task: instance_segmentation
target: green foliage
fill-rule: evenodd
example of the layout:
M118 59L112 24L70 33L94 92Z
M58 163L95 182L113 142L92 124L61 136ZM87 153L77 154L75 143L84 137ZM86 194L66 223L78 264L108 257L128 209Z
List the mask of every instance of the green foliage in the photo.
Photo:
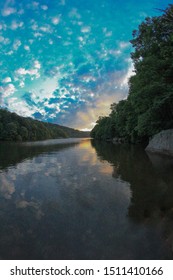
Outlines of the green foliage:
M117 137L122 137L131 142L140 142L145 141L158 132L165 129L173 128L173 23L173 5L169 5L162 15L157 17L147 18L145 20L139 27L139 29L133 32L133 38L130 43L134 46L134 51L131 55L134 65L135 71L135 75L130 78L129 83L129 94L126 100L121 101L117 104L111 104L111 113L108 118L107 123L111 123L114 131L111 133ZM98 123L96 128L92 129L99 131L103 134L106 130L101 129L102 123ZM106 136L99 134L99 138L106 138ZM93 136L97 139L97 133ZM93 135L93 130L91 134Z
M40 121L34 120L30 118L26 118L19 116L15 113L11 113L4 109L0 109L0 140L11 141L31 141L57 138L76 137L87 137L86 133L70 128L57 125L56 124L44 123Z
M98 139L105 140L111 139L114 135L114 125L112 119L108 117L100 117L98 121L97 122L96 126L94 128L91 133L91 137Z

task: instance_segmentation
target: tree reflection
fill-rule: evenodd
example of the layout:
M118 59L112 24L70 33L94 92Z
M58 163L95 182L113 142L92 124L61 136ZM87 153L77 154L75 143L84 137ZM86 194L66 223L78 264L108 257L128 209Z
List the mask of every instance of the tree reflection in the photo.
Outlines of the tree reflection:
M173 210L173 174L172 170L173 166L173 159L165 157L150 155L148 156L142 146L122 145L114 145L109 143L103 142L92 141L92 145L96 150L98 158L102 160L107 160L112 165L114 170L112 176L117 178L118 177L123 180L129 182L132 193L131 203L129 207L128 215L135 221L143 221L148 219L151 217L155 219L160 218L164 216Z

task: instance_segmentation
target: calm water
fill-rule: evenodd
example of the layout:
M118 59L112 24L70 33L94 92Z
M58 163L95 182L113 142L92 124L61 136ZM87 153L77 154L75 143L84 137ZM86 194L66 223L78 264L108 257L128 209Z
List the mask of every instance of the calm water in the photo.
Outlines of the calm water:
M173 159L165 157L147 155L142 148L123 145L119 146L108 143L100 143L83 140L53 140L33 143L17 144L0 143L0 259L7 259L173 259Z

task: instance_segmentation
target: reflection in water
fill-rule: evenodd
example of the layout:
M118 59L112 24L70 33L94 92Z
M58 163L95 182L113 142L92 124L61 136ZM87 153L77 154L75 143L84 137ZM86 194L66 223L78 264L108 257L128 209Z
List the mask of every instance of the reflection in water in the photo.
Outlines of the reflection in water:
M105 159L114 167L113 177L120 178L124 181L128 181L130 184L131 194L132 192L131 202L128 208L128 215L132 221L134 221L136 225L140 225L139 229L146 228L150 228L149 237L147 233L147 239L150 238L153 243L153 249L151 246L151 258L172 258L173 242L173 232L172 228L173 208L173 159L164 156L149 154L147 155L142 147L131 146L127 145L113 145L105 143L101 143L92 141L92 145L96 148L97 154L100 159ZM148 258L147 254L144 258ZM147 242L145 244L147 247Z
M68 144L58 140L53 142L28 144L11 144L3 143L0 148L0 259L7 259L168 259L172 258L173 232L171 226L173 215L173 208L172 184L173 180L172 169L172 160L164 160L165 164L163 168L160 164L160 157L149 158L140 147L118 146L105 143L90 142L90 140L86 140Z

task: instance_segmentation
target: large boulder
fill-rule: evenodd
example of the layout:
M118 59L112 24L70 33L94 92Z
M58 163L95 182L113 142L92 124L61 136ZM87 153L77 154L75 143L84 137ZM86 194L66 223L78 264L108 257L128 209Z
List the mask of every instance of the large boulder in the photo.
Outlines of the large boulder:
M168 129L170 130L166 130L162 131L154 136L149 142L148 146L146 147L146 151L152 152L156 152L159 153L173 156L173 129Z

